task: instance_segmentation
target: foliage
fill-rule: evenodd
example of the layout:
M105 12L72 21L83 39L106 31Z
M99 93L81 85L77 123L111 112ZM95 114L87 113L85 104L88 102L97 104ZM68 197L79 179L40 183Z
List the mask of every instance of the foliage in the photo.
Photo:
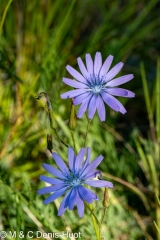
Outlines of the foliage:
M1 36L0 53L1 78L0 83L0 190L0 230L13 231L33 231L36 238L36 231L49 232L81 232L83 239L95 239L93 227L89 217L90 213L87 209L83 218L79 219L75 211L68 211L61 218L57 216L57 209L60 204L59 200L47 206L43 205L42 198L37 195L37 190L45 185L39 181L39 175L44 173L42 162L53 164L53 160L46 146L46 134L53 133L53 148L66 160L67 150L58 140L50 128L47 110L43 101L36 101L35 96L41 91L47 92L50 98L57 123L57 131L62 140L72 145L72 138L67 127L69 116L68 110L71 105L70 100L65 101L60 99L60 94L69 89L62 82L62 77L66 76L65 66L69 64L77 69L76 58L80 56L84 58L85 53L91 53L93 57L96 51L101 51L104 59L110 54L115 56L113 65L119 61L126 62L122 75L133 72L135 76L133 82L125 84L126 88L136 92L136 98L131 100L126 99L121 100L126 107L128 111L124 116L114 113L107 108L107 121L100 125L97 115L91 123L88 139L88 146L92 148L92 159L101 154L105 157L101 167L105 180L113 181L115 188L110 193L110 204L105 221L101 229L105 239L126 240L140 240L145 238L152 240L156 238L156 229L153 220L158 224L157 211L159 212L157 198L159 193L157 182L159 171L159 128L160 124L159 103L159 70L157 70L157 80L155 81L156 64L159 36L159 7L158 0L147 1L143 0L120 1L100 0L75 0L71 1L63 0L39 0L29 1L13 0L1 2L0 14L2 19L0 27ZM83 144L80 139L85 136L87 121L84 115L83 121L77 120L75 135L76 145L79 150ZM98 207L103 208L101 200L95 206L95 213L99 214ZM98 192L103 201L103 190ZM144 62L146 73L142 64L140 71L140 62ZM141 74L143 82L144 94L142 89ZM150 91L153 91L153 95L150 99ZM147 112L145 108L145 102L147 107Z

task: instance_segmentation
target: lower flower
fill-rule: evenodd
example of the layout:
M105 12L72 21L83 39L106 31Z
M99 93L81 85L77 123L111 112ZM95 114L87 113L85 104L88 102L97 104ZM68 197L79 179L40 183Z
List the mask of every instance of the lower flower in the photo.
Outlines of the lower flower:
M50 193L52 194L45 200L44 199L44 204L48 204L56 199L66 193L62 201L58 212L58 216L61 216L67 209L72 210L76 204L78 211L79 217L83 217L84 211L84 202L91 203L95 200L99 200L96 194L89 189L84 186L85 185L102 188L103 187L113 188L113 183L103 180L95 180L96 175L100 175L101 177L101 172L95 169L100 164L104 157L101 155L94 160L95 161L90 162L90 158L91 152L90 148L82 148L79 152L77 156L75 154L72 148L70 146L68 149L68 160L69 168L57 153L51 153L56 163L59 168L59 170L48 164L44 163L43 166L48 172L55 176L55 178L44 176L40 176L41 180L48 183L53 185L38 190L38 195ZM87 152L85 160L84 159L85 154Z

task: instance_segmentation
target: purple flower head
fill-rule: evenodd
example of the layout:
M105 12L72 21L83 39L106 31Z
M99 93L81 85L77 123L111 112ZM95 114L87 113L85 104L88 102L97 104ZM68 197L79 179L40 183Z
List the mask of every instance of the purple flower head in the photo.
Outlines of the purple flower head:
M62 195L67 191L67 192L62 201L58 212L58 216L61 216L66 210L68 207L71 211L74 207L74 205L77 205L79 217L83 217L84 211L84 201L91 204L95 200L99 200L96 194L89 189L84 186L85 185L102 188L103 187L113 188L113 183L103 180L98 180L92 179L97 176L97 174L101 176L101 172L94 169L99 165L103 158L102 154L94 160L95 161L90 162L90 148L82 148L79 152L77 156L75 154L72 148L70 146L68 149L68 156L69 168L67 166L58 154L54 152L52 155L56 163L59 168L59 170L48 164L44 163L43 166L48 172L55 176L55 178L44 176L40 176L41 180L50 184L52 184L52 186L45 187L37 191L39 195L43 194L52 193L45 201L44 199L44 204L47 204L53 201ZM87 151L86 159L84 161L84 156Z
M123 63L121 62L117 64L110 70L109 69L111 65L113 59L112 55L108 56L102 66L102 57L100 52L96 52L94 62L89 54L86 54L86 67L79 56L77 60L81 74L73 68L71 66L67 65L66 69L77 81L66 78L63 78L63 82L70 86L75 88L75 89L62 94L60 97L64 99L69 98L74 98L73 103L75 105L81 104L77 116L80 119L88 108L88 115L89 119L93 118L97 109L101 121L105 121L106 117L106 113L105 109L104 102L110 107L116 111L122 113L122 114L126 113L126 109L124 107L114 96L128 97L130 98L135 96L135 94L128 90L116 87L127 82L134 78L133 74L130 74L116 78L114 78L119 72L123 66Z

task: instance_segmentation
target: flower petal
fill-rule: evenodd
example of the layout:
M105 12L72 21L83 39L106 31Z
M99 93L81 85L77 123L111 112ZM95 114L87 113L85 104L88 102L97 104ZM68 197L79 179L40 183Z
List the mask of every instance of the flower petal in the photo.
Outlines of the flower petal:
M132 92L128 90L119 88L106 88L106 92L110 94L115 96L130 97L135 97L135 94Z
M97 170L93 171L92 172L87 174L87 175L83 177L83 180L92 179L97 177L98 174L100 180L101 178L102 180L102 175L101 171Z
M90 99L91 95L91 93L90 92L86 92L74 98L73 103L74 105L78 105L85 101L85 99Z
M86 149L85 148L81 148L81 149L78 154L76 158L75 166L75 170L76 172L80 170L82 164L83 158L84 160L84 156Z
M103 121L105 121L106 117L106 112L105 108L104 103L100 95L98 95L97 102L96 101L96 106L100 120Z
M90 190L80 185L79 187L78 185L78 191L81 198L82 199L87 202L90 203L92 203L94 199L95 200L99 200L96 194Z
M120 63L116 64L105 76L104 82L108 82L110 80L119 73L119 72L123 66L124 65L121 61Z
M86 79L76 70L72 67L68 65L67 64L66 68L69 73L77 80L83 83L86 83Z
M79 109L77 116L79 118L81 118L87 109L90 99L92 95L89 95L88 98L85 99L84 102L83 101Z
M126 113L126 109L124 107L121 103L121 102L117 100L117 99L112 96L110 95L112 97L113 97L113 98L115 102L115 104L116 102L119 107L119 112L122 112L120 113L124 114Z
M69 171L68 167L66 165L59 155L57 153L53 152L52 155L57 165L64 174L70 174Z
M87 177L88 173L90 174L100 163L103 159L104 157L101 155L95 159L92 163L87 166L87 167L83 172L81 176L81 178L86 177Z
M106 103L106 104L116 111L119 112L124 113L122 114L126 113L126 110L122 104L114 97L105 92L102 92L101 94L103 99Z
M94 63L94 73L97 77L102 66L102 57L100 52L97 52L95 56Z
M86 54L86 62L87 68L89 75L92 75L93 73L93 61L90 54Z
M84 203L80 196L79 195L78 191L77 190L76 188L77 194L76 203L78 211L78 214L80 218L83 217L84 213Z
M43 166L43 168L53 175L61 179L67 179L60 170L59 170L48 164L44 163Z
M68 149L68 157L69 167L72 172L74 170L74 166L76 158L76 156L73 149L70 147Z
M90 186L97 187L101 187L99 188L103 187L106 187L113 188L113 184L110 182L102 180L89 180L84 183Z
M60 190L61 189L67 187L66 184L62 183L63 184L59 184L52 186L45 187L38 190L37 193L40 195L49 193Z
M89 74L81 58L79 58L81 57L77 58L77 63L78 61L79 68L85 78L88 78L89 76Z
M91 154L91 150L88 146L87 151L87 156L83 166L83 170L82 168L83 172L85 168L89 165Z
M84 84L80 82L66 78L62 78L64 79L62 81L66 84L72 87L77 88L86 88L87 87L86 84Z
M64 197L60 205L58 213L58 216L60 216L65 212L68 205L66 204L68 204L68 200L70 196L71 192L71 190L69 191L68 192Z
M106 87L113 87L121 85L133 79L134 77L134 75L132 74L127 74L129 75L125 75L112 80L108 82L107 81Z
M113 60L113 56L111 55L108 56L108 57L103 64L103 65L100 71L99 76L101 78L103 78L104 74L105 76L108 71L111 65Z
M77 195L76 188L72 188L72 189L69 199L69 205L68 203L69 207L69 210L72 210L74 207L76 201Z
M88 118L91 119L93 118L96 111L96 104L97 96L95 95L94 94L90 100L88 108Z
M48 183L52 184L56 184L63 183L63 181L59 179L53 178L46 176L41 175L40 177L40 181L41 180Z
M66 188L62 188L58 191L57 191L49 196L49 197L42 202L45 204L47 204L53 201L59 197L64 194L64 193L67 189L69 187L64 187Z
M84 89L75 89L77 90L72 90L65 93L61 94L61 98L63 99L68 98L72 98L77 96L81 94L86 92L86 90Z

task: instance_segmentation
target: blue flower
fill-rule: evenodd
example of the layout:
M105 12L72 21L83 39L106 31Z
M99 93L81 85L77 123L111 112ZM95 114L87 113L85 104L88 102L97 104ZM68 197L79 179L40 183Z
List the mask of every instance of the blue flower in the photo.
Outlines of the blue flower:
M84 186L84 184L95 187L104 187L113 188L113 183L103 180L98 180L94 179L97 175L97 174L101 176L101 172L94 169L99 165L103 158L102 154L94 160L95 161L90 162L90 148L82 148L79 152L77 156L75 154L71 147L68 148L68 158L69 168L57 153L51 153L56 163L59 168L59 170L48 164L44 163L43 166L48 172L55 176L55 178L44 176L40 176L41 180L50 184L52 184L52 186L45 187L37 191L39 195L43 194L52 193L45 201L44 199L44 204L48 204L64 194L67 190L68 191L64 197L62 201L58 212L58 216L61 216L66 210L68 207L71 211L74 207L74 205L77 205L79 217L83 217L84 211L84 201L90 204L95 200L99 200L96 194L89 189ZM84 161L84 156L87 151L86 158Z
M81 104L77 116L80 119L88 108L88 115L89 119L93 118L97 109L99 117L101 121L105 121L106 117L106 114L104 102L110 107L114 110L123 114L126 113L126 109L124 107L114 96L128 97L131 98L135 96L135 94L128 90L116 87L127 82L134 78L133 74L130 74L116 78L114 78L119 72L123 66L123 62L120 62L114 66L110 71L109 69L113 59L113 55L109 55L102 66L102 57L100 52L97 52L95 56L94 63L90 55L91 54L86 54L86 63L87 69L85 66L80 57L77 59L80 70L82 74L81 74L73 68L71 66L67 65L66 69L77 81L66 78L63 78L63 82L70 86L75 88L75 89L62 94L60 97L64 99L69 98L74 98L73 103L75 105Z

